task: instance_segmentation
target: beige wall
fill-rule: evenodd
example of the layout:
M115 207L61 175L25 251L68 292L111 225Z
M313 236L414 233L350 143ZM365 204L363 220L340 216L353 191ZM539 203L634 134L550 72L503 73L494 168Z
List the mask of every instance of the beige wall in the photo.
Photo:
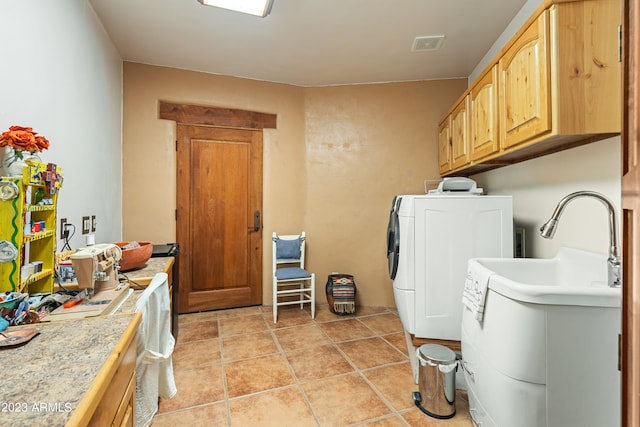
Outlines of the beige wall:
M619 217L621 213L621 151L620 136L611 138L487 172L471 177L477 180L478 184L493 194L508 194L513 196L515 226L525 228L526 238L526 257L549 258L554 257L560 247L567 246L600 253L607 253L609 245L608 219L607 210L600 202L590 198L579 198L569 204L563 212L554 239L545 239L539 236L539 229L550 217L559 201L568 194L578 191L587 190L599 192L609 198L616 207Z
M271 305L271 232L294 233L304 229L308 236L308 268L316 273L318 300L324 302L324 282L332 270L355 275L359 291L359 304L371 306L394 306L393 295L386 265L386 223L394 194L423 192L423 179L437 179L437 122L466 87L466 79L371 85L306 88L124 62L123 115L123 240L175 241L175 126L173 122L158 119L158 100L243 109L277 114L277 128L264 131L264 218L263 303Z
M437 136L438 122L452 103L465 89L466 81L459 80L318 88L305 89L306 106L307 196L305 223L309 236L310 265L324 283L327 275L334 271L355 275L362 304L393 306L393 294L386 261L386 229L392 200L395 194L424 193L423 180L438 179L438 165Z

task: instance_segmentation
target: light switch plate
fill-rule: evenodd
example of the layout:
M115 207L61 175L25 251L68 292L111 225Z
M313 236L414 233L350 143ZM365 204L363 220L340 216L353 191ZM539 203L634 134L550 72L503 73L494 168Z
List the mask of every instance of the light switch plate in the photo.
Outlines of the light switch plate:
M67 218L61 218L60 221L60 230L59 228L60 239L65 239L63 238L68 237L68 233L67 235L65 235L66 231L65 229L68 221Z
M91 220L89 216L83 216L82 219L82 234L84 235L89 233L91 228Z

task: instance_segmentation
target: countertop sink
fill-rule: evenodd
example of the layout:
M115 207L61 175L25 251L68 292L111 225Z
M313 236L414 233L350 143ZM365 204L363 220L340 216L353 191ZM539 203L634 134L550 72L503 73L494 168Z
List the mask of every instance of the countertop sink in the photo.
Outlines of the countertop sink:
M612 288L607 285L607 255L565 247L561 247L555 257L550 259L518 258L476 258L469 261L471 267L472 262L477 263L490 274L489 289L511 299L532 303L542 304L617 307L621 307L621 288Z

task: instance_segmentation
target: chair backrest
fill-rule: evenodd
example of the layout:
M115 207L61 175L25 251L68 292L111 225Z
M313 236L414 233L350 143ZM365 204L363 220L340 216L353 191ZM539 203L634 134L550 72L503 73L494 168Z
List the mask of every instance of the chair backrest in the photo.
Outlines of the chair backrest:
M305 257L305 250L306 236L304 231L299 235L277 235L277 233L273 232L272 237L273 243L272 247L273 271L277 269L279 265L284 264L298 266L304 269Z

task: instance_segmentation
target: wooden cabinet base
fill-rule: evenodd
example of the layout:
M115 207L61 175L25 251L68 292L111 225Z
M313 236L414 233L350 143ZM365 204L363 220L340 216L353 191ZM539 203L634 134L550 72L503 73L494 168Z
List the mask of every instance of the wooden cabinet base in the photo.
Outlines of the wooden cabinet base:
M137 329L141 319L141 313L136 313L116 347L102 367L88 392L84 395L69 421L67 425L72 426L133 426L135 422L135 402L137 335Z

